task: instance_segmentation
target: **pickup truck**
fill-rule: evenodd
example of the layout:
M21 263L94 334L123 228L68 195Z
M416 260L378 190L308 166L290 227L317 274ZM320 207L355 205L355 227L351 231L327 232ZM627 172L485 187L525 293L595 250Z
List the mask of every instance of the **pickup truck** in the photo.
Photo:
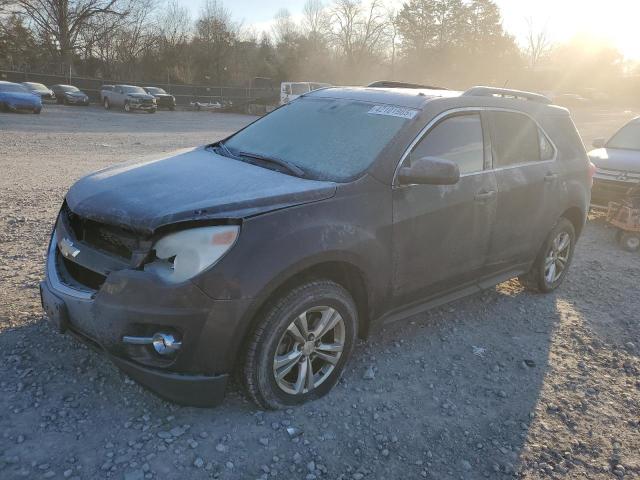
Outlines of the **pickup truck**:
M121 108L128 112L139 110L147 111L149 113L155 113L157 109L157 105L155 97L147 93L142 87L127 85L116 85L111 89L105 89L101 90L101 94L103 105L105 109L117 108Z

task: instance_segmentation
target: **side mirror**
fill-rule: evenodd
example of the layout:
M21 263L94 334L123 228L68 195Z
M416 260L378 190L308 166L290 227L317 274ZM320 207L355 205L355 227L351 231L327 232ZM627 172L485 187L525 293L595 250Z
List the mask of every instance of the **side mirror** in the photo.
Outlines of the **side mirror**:
M604 148L606 144L606 139L602 138L597 138L593 140L592 145L595 149Z
M460 178L460 171L457 164L449 160L433 157L424 157L412 161L410 166L405 166L400 169L398 177L400 184L420 184L443 185L452 185L457 183Z

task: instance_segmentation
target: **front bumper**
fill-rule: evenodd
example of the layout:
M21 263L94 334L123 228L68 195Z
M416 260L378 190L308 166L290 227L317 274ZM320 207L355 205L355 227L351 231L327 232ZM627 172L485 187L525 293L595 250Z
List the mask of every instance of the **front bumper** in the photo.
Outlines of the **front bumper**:
M137 103L129 102L129 105L132 110L143 110L147 111L152 110L156 110L157 108L157 104Z
M65 99L68 104L81 105L89 105L89 100L88 98L76 97L72 97L66 96Z
M165 399L185 405L200 406L214 406L223 399L228 377L237 353L234 338L238 333L234 327L245 310L245 301L213 301L191 282L179 285L169 285L143 271L125 270L111 272L99 290L82 289L66 281L64 267L54 234L49 250L46 279L40 285L43 309L58 331L71 333L84 342L107 354L114 364L140 383ZM151 345L132 345L123 342L123 336L148 336L159 331L172 331L182 340L182 346L175 356L163 357L156 353Z

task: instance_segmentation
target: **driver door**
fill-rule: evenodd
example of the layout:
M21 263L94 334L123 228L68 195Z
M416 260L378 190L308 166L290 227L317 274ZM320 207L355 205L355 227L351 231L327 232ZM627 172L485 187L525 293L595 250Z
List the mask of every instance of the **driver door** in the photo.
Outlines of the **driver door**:
M480 113L464 111L446 116L438 121L418 142L404 161L430 156L452 161L458 164L461 175L460 179L455 185L393 185L393 255L394 259L393 288L397 307L454 289L481 276L486 264L496 212L497 184L491 165L488 130L483 127L483 120Z

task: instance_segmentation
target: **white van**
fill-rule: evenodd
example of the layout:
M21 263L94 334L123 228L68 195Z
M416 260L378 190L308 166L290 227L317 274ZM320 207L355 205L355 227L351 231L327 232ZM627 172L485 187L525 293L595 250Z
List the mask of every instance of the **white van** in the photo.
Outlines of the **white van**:
M314 82L283 82L281 85L280 104L283 105L291 101L304 94L317 89L331 86L331 84Z

